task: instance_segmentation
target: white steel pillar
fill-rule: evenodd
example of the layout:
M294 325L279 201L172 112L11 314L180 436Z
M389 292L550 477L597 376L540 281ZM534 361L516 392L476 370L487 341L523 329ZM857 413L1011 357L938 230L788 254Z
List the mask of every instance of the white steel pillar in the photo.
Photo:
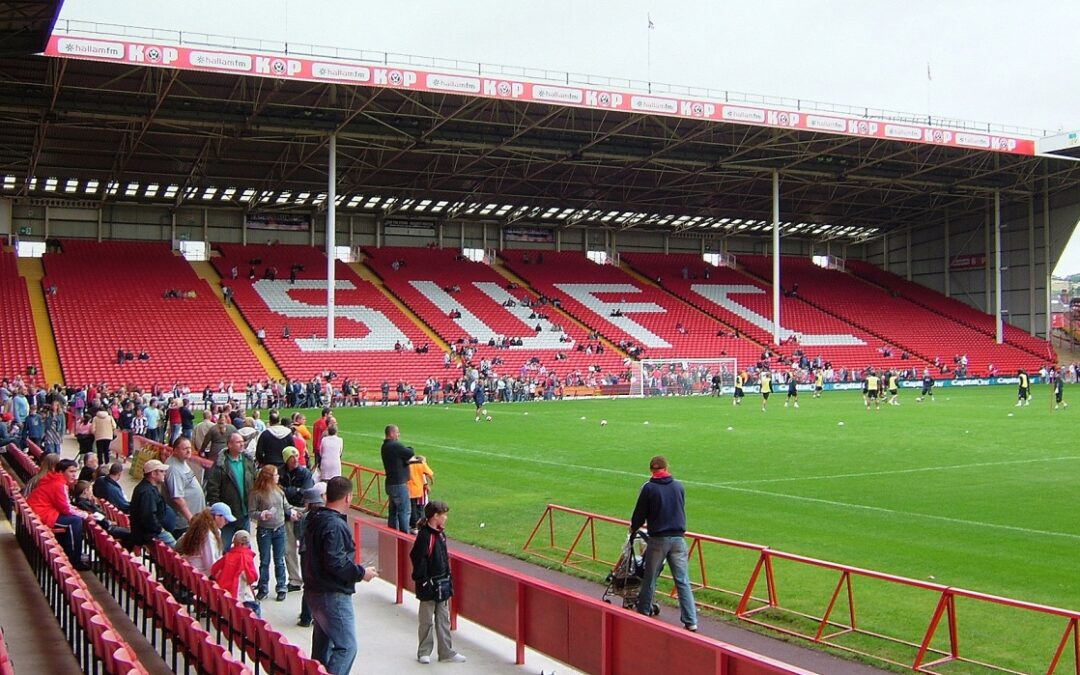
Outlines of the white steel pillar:
M1035 259L1035 229L1034 206L1034 195L1032 194L1028 200L1028 261L1029 309L1028 313L1029 319L1029 332L1033 337L1037 333L1035 324L1036 318L1036 282Z
M780 236L779 227L780 223L779 200L779 175L777 171L772 172L772 185L773 251L773 277L772 281L773 301L773 336L774 344L779 345L781 340L780 335L780 323L781 319L780 310L781 303L780 298L781 287L780 268Z
M1001 256L1001 204L1000 191L994 189L994 286L995 291L994 306L995 323L996 331L996 344L1003 344L1002 299Z
M1049 184L1048 178L1044 177L1043 195L1043 238L1044 252L1045 316L1045 334L1047 342L1051 342L1052 338L1051 287L1052 289L1051 279L1052 271L1050 259L1050 217Z
M336 170L336 135L331 135L329 142L327 205L325 244L327 260L327 348L333 351L335 342L335 301L336 279ZM314 231L314 218L311 226Z
M944 215L944 228L943 261L944 291L945 297L951 297L951 271L950 248L950 237L951 239L949 211L946 207Z

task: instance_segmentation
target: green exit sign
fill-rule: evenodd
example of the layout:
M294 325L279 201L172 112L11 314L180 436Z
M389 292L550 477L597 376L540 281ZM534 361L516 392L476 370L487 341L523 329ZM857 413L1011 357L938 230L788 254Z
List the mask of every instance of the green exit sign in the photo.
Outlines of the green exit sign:
M21 227L19 230L19 235L27 236L32 234L32 228L28 226L24 226L26 227Z

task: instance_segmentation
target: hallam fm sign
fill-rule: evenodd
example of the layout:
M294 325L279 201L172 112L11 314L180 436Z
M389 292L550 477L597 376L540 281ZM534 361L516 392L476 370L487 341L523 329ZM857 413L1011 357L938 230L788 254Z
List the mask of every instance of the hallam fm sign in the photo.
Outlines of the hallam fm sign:
M727 123L809 131L1026 155L1035 154L1034 139L961 131L911 124L871 120L837 114L778 109L748 104L738 104L565 84L534 83L528 81L350 62L268 55L262 53L137 42L71 35L52 35L45 56L138 64L157 67L370 86L537 102L576 107L719 121Z

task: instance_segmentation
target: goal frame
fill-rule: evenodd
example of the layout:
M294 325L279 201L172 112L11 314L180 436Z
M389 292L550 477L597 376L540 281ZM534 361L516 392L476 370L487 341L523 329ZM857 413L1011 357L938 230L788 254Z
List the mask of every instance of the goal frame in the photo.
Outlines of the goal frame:
M651 379L654 372L658 369L668 373L673 369L680 375L688 371L692 373L692 379L689 395L710 395L712 390L712 378L718 371L721 376L721 395L732 392L738 370L737 359L733 357L695 358L670 357L642 359L632 362L631 369L630 396L640 398L647 396L676 395L688 395L684 386L660 387L646 386L645 381L646 375Z

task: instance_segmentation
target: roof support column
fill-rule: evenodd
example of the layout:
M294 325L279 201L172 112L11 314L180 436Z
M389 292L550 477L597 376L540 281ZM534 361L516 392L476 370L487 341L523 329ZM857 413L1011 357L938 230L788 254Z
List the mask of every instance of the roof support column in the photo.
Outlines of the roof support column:
M772 208L773 230L772 234L773 272L772 286L773 296L773 340L776 345L780 345L780 323L781 319L780 312L780 292L781 288L780 269L780 236L779 227L780 223L779 178L779 171L772 171Z
M1029 321L1029 331L1032 336L1036 336L1036 279L1035 256L1035 229L1034 206L1034 195L1030 195L1028 201L1028 261L1029 309L1028 313Z
M1001 203L1000 190L994 189L994 275L996 344L1003 344L1002 299L1001 256Z
M171 234L170 239L173 243L174 247L177 239L176 224L176 212L174 208L170 214L170 218ZM100 222L100 207L98 211Z
M103 239L103 207L99 206L97 210L97 243L101 243ZM173 218L174 228L175 232L175 212Z
M988 202L984 219L984 289L984 304L985 312L989 314L993 312L992 305L992 278L991 261L993 257L991 228L993 227L992 203Z
M562 252L562 243L561 230L557 229L555 231L555 248L556 252Z
M44 207L44 238L50 238L50 208L47 203Z
M335 343L335 301L336 279L336 180L336 135L331 135L329 141L327 204L325 244L327 260L327 348L333 351ZM314 230L314 218L311 226Z
M1052 338L1051 288L1051 279L1052 271L1050 257L1050 221L1049 180L1044 174L1043 196L1043 238L1044 252L1045 316L1045 337L1048 343Z
M443 239L444 235L444 227L445 223L443 221L439 221L436 226L437 238L437 246L440 250L444 247L444 243Z
M944 213L943 271L944 283L944 293L946 297L951 297L951 273L950 250L950 226L949 211L947 206Z
M911 255L912 251L912 230L910 226L908 227L906 235L906 279L911 282L912 278L912 259Z

